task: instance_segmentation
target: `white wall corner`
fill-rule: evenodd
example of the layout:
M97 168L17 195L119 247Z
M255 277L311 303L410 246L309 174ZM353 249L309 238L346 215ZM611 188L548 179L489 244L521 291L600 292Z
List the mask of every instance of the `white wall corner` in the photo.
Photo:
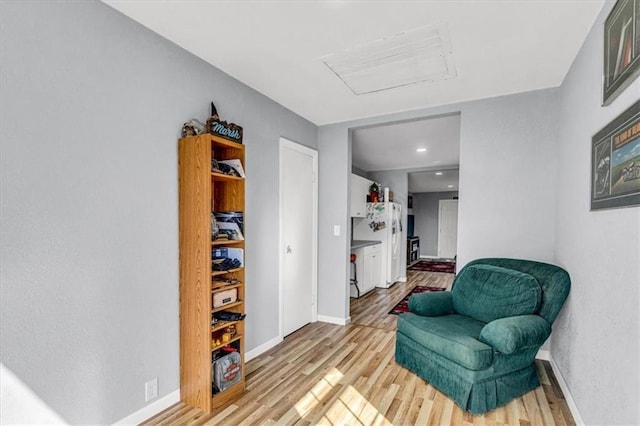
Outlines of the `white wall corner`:
M245 357L245 362L248 362L282 342L283 340L282 336L278 336L266 342L251 350L246 352Z
M117 425L137 425L156 415L180 401L180 390L178 389L150 404L124 418L113 424Z
M351 321L351 317L343 318L328 316L322 315L318 315L318 321L328 323L340 325L346 325L350 323Z
M402 282L405 283L407 282L407 278L405 275L404 277L400 277L398 280L398 282Z

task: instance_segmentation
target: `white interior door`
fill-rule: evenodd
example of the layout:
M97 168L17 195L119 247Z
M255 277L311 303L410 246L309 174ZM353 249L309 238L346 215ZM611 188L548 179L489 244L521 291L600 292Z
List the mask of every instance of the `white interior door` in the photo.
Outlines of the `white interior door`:
M453 258L457 252L457 236L458 200L439 200L438 233L438 257L445 258Z
M316 304L317 256L317 151L305 147L282 138L280 144L280 240L281 244L280 259L280 296L281 332L283 337L316 320L317 314Z

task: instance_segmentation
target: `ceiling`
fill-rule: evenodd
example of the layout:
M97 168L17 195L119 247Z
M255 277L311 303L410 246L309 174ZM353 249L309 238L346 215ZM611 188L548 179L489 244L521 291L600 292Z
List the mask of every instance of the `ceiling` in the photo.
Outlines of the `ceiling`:
M454 1L141 1L103 0L109 5L317 125L332 123L450 103L559 86L566 74L604 2L583 0ZM357 95L326 65L361 47L371 46L417 31L426 26L445 27L450 41L444 48L451 71L440 82L425 81L392 89Z
M413 193L436 192L441 192L458 191L459 187L459 169L453 169L449 170L412 172L408 174L408 192Z
M368 172L373 171L405 169L436 169L457 168L459 161L460 123L461 119L460 114L451 115L365 128L352 131L352 161L353 165ZM417 152L418 148L426 149L426 152Z
M107 4L317 125L327 124L451 103L559 86L605 2L601 0L403 1L308 1L296 0L264 1L154 1L102 0ZM353 165L365 171L415 169L409 176L409 191L417 193L458 190L460 114L353 130ZM410 46L423 45L433 56L416 57ZM436 170L444 171L443 176L434 176ZM426 152L416 153L418 147L426 148Z

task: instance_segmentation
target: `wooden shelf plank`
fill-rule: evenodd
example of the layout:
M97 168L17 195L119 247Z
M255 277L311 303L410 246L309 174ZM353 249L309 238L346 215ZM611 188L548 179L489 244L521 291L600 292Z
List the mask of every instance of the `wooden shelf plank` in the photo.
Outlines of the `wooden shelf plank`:
M236 268L228 270L222 271L214 271L212 272L212 276L217 276L224 275L228 273L241 272L244 268L240 267L242 268Z
M223 406L233 400L238 396L242 394L245 388L244 365L245 365L243 361L243 370L242 372L243 376L241 380L236 384L222 392L218 393L214 395L211 401L212 408L218 408Z
M212 333L223 329L231 325L237 324L241 321L221 321L219 320L216 324L211 326L211 331Z
M212 287L212 293L216 293L221 291L225 291L229 289L238 288L243 286L245 284L241 283L236 283L238 284L234 284L214 285Z
M228 245L240 244L244 243L245 240L212 240L211 244L213 245L211 246Z
M234 142L223 138L212 134L207 134L211 139L211 140L215 145L213 146L218 147L225 147L235 149L239 149L243 150L245 149L245 145L240 143Z
M244 303L244 300L239 300L236 302L230 303L220 307L212 309L212 313L223 311L227 309L241 305Z
M190 140L194 140L200 138L204 138L208 139L211 143L212 147L219 148L229 148L234 149L245 150L245 145L241 143L234 142L223 138L219 136L208 133L204 133L204 134L192 136L188 136L181 139Z
M221 344L222 345L214 346L212 344L211 350L212 352L216 350L218 350L235 342L240 340L243 336L240 334L239 334L229 341L229 342Z
M221 182L228 181L243 181L246 179L245 178L234 176L224 174L213 171L212 170L211 175L213 180Z

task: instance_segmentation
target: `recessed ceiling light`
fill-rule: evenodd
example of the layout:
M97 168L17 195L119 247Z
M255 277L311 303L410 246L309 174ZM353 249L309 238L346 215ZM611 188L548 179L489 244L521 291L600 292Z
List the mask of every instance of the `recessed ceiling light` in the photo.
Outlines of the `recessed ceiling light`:
M416 152L420 153L425 152L428 150L425 148L418 148L417 147Z
M443 172L435 172L435 175L438 176L442 176L443 174Z
M455 186L453 185L448 185L448 188L452 188Z

